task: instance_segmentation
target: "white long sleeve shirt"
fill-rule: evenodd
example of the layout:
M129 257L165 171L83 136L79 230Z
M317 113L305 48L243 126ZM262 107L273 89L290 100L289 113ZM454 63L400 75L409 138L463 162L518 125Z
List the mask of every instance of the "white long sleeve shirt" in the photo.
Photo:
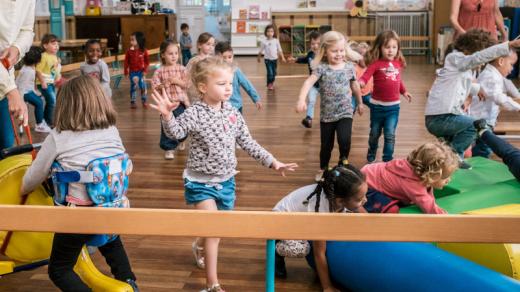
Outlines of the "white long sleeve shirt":
M487 97L485 101L480 101L477 95L473 96L472 102L470 108L470 115L476 119L486 119L487 123L492 126L495 126L500 110L500 106L501 106L510 111L520 111L520 104L514 101L511 97L506 94L507 90L505 84L505 78L493 65L489 64L480 74L477 80Z
M506 93L510 96L515 99L520 99L520 92L519 90L510 79L504 78L504 82L506 90Z
M437 70L437 76L431 89L428 97L425 112L425 116L434 115L447 114L464 115L462 107L464 100L470 95L476 95L480 89L478 83L472 83L473 78L472 69L497 58L509 54L509 43L505 42L488 48L470 55L466 55L459 51L455 50L446 57L444 67Z
M32 44L34 35L33 30L35 15L35 0L0 0L0 52L14 45L20 52L18 61L22 58L29 49ZM0 65L0 100L4 98L8 92L16 88L13 68L9 72L4 66Z

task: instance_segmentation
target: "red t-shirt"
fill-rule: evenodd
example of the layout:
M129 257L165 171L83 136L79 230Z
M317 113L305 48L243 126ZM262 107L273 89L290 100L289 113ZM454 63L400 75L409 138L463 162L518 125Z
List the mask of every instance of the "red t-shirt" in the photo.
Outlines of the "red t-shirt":
M124 74L126 75L130 72L138 72L143 71L145 74L149 64L149 59L148 52L145 48L144 50L130 48L126 53L125 57L124 68Z
M400 94L405 94L406 89L401 79L401 74L402 66L401 62L397 60L391 61L381 59L370 64L365 72L359 80L366 84L372 77L374 86L372 94L372 99L383 102L395 102L400 100Z

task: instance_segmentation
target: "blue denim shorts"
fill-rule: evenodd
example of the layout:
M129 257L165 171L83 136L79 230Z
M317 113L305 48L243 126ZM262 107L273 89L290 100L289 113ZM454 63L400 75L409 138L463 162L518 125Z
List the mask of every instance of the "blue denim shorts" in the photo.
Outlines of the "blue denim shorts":
M216 202L218 210L233 210L236 197L235 192L235 179L233 177L226 181L219 183L204 183L194 182L184 178L185 196L186 204L191 205L196 204L206 200L213 200Z

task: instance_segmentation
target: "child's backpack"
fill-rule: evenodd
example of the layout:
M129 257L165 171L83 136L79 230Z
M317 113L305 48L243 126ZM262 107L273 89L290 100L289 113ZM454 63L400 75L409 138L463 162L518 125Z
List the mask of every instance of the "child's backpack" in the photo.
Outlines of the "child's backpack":
M132 169L132 163L127 153L123 153L109 157L96 159L88 163L85 171L65 171L58 162L54 162L51 167L51 176L54 189L54 193L53 197L55 204L64 206L69 205L68 194L69 183L80 183L85 184L86 190L93 207L102 207L129 208L129 202L126 196L128 188L128 177ZM117 238L117 235L97 235L86 244L90 246L101 246Z
M372 213L399 213L400 207L399 205L400 201L392 198L383 193L369 188L367 194L366 193L367 201L363 206L367 212Z

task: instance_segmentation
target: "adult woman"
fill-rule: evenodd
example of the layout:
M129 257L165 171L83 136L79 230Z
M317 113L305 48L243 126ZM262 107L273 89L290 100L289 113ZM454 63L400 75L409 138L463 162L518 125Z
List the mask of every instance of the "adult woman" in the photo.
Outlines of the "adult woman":
M450 20L455 30L454 38L472 28L479 28L490 32L492 37L496 40L498 40L497 33L497 29L499 30L503 41L508 41L508 36L505 30L503 18L499 9L498 0L452 0Z

